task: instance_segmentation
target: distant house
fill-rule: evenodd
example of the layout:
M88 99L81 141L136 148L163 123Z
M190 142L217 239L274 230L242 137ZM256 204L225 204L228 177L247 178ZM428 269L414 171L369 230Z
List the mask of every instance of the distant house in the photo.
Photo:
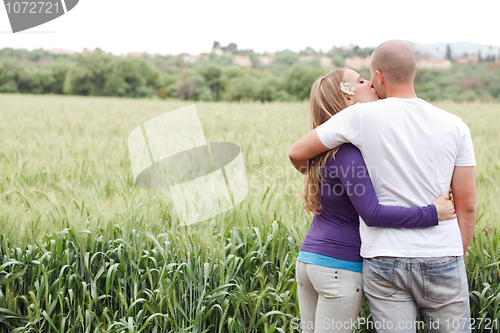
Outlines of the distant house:
M150 55L146 52L129 52L128 54L127 52L127 57L134 58L141 58L145 56L146 56Z
M234 55L233 58L234 63L243 67L251 67L252 65L251 58L247 55Z
M106 54L111 56L114 54L110 53L112 52L106 53L102 50L98 48L94 49L94 51L88 50L90 49L85 48L82 52L83 57L84 56L91 55L98 55L98 56L102 55L106 55Z
M205 54L201 55L191 55L187 54L183 56L183 61L186 63L193 64L199 61L199 60L203 60L207 61L209 60L208 55Z
M275 57L271 56L259 56L259 62L264 65L268 65L272 63L275 59Z
M345 61L345 66L349 68L358 70L364 68L370 68L371 59L371 55L363 58L359 57L346 58Z
M54 48L47 50L47 51L52 54L65 55L70 55L76 53L74 52L66 49L58 48Z
M319 62L322 67L332 67L333 65L333 61L331 57L323 56L319 56L321 57L318 57Z
M306 55L308 56L300 56L299 59L300 62L305 62L305 63L315 60L315 57L310 55Z
M427 58L421 58L417 60L416 65L417 68L428 69L435 69L433 68L440 69L446 69L450 67L452 65L450 60L442 58L441 59Z
M84 55L84 56L92 54L93 52L88 49L89 48L84 48L83 52L82 50L82 55Z
M455 59L455 62L461 64L466 64L470 62L477 63L479 59L478 60L478 56L466 56L468 57L464 57Z

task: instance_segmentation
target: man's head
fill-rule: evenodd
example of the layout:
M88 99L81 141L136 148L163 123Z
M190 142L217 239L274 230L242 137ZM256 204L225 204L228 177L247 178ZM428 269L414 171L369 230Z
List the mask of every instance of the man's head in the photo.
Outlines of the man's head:
M392 89L396 87L402 87L407 86L413 88L413 81L415 77L415 72L416 64L415 55L412 47L407 42L400 40L390 40L379 45L374 51L371 58L371 64L370 68L372 84L381 98L387 98L387 88Z

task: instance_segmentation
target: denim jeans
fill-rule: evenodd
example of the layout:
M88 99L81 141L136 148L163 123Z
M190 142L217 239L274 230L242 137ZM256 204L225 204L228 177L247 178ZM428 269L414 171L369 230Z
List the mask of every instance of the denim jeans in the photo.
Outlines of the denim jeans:
M452 257L422 258L403 258L387 257L365 258L363 264L363 286L373 318L375 329L379 332L416 332L416 328L423 327L423 323L416 322L417 311L419 306L428 325L429 332L470 332L470 311L467 278L463 257Z
M323 267L298 261L296 261L296 270L297 292L301 317L300 324L303 333L338 332L352 332L356 325L359 312L363 302L364 297L362 289L362 280L361 273L346 270ZM292 327L299 326L297 322L292 321Z

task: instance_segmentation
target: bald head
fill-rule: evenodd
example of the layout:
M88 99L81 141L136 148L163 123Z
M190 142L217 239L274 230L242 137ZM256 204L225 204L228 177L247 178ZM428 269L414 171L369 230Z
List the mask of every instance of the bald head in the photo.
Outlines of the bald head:
M392 83L399 84L405 84L413 82L416 65L415 55L412 46L403 40L390 40L379 45L372 54L371 65L373 71L380 70L386 79Z

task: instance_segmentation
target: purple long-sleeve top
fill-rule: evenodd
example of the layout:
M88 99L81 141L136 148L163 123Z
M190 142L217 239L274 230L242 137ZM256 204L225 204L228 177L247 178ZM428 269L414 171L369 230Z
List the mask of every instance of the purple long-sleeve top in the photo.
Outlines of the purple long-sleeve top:
M322 208L321 213L315 216L301 246L300 250L319 254L347 261L362 261L360 254L361 240L359 230L359 215L369 227L404 228L424 228L438 225L438 217L436 208L433 204L423 207L406 207L381 205L378 200L361 153L353 144L343 144L335 155L334 159L330 158L321 170L323 175L320 186L320 200Z

